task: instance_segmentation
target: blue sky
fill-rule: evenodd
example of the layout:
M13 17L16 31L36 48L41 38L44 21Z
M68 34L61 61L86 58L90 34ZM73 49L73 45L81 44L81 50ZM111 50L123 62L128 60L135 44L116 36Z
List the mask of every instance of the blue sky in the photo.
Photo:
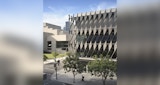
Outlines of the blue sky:
M46 22L61 26L63 28L65 24L65 21L69 20L68 19L68 15L71 14L75 14L83 12L92 11L101 10L109 8L115 8L116 6L117 1L115 0L43 0L43 21Z
M42 37L40 36L42 36L43 20L43 0L0 0L0 24L1 22L0 29L0 34L5 33L11 33L19 36L26 37L32 39L37 42L40 42Z
M39 37L43 35L41 33L43 30L43 22L48 22L53 24L58 25L63 27L68 19L68 14L74 14L88 11L92 11L97 10L104 9L112 7L116 7L116 0L0 0L0 24L1 22L0 29L0 34L6 32L12 33L19 34L22 36L28 37L33 39L38 42L42 37Z

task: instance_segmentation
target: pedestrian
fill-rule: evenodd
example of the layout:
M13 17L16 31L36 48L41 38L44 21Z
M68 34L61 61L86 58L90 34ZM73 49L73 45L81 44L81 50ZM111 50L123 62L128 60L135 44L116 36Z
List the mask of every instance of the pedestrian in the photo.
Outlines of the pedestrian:
M84 76L82 74L82 81L84 81Z
M60 60L56 61L58 62L58 67L60 63Z

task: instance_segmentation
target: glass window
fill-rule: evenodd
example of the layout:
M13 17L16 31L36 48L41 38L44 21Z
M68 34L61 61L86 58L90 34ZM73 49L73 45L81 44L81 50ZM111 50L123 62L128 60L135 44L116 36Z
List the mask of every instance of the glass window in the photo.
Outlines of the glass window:
M56 48L59 48L68 47L68 41L56 41Z
M52 47L52 42L50 41L48 41L47 44L48 47Z

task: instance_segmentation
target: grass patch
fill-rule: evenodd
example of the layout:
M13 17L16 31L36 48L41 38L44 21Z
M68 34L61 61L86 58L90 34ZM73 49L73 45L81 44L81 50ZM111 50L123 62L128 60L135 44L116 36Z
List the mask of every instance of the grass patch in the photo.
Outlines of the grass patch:
M54 58L52 54L44 54L47 58L48 59L53 59Z
M56 57L62 57L66 56L66 54L60 54Z

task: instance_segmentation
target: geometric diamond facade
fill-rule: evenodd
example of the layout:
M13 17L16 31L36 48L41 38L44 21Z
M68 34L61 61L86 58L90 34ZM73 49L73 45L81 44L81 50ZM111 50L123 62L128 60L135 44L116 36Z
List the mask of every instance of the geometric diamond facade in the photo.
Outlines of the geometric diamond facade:
M92 12L80 13L76 15L70 16L69 15L69 20L71 24L69 33L70 35L70 39L69 50L71 51L75 51L79 53L81 53L82 57L91 57L95 55L95 54L98 55L103 54L104 56L106 55L110 55L110 58L117 58L117 9L106 9L108 10L103 10Z

